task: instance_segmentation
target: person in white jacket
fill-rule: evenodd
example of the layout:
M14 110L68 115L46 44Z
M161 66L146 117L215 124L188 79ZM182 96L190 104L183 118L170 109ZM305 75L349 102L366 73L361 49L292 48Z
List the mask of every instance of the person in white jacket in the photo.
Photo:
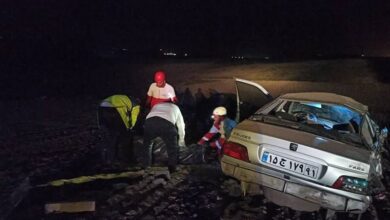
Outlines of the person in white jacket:
M141 160L141 165L145 168L151 166L152 160L152 151L153 145L152 140L159 136L163 140L166 145L168 156L168 167L170 172L175 172L178 161L178 146L185 146L185 125L183 117L181 112L178 106L171 102L163 102L157 104L153 106L146 118L144 125L144 133L143 154Z
M154 76L154 80L155 82L151 84L149 88L147 93L146 108L151 108L155 105L162 102L169 102L178 103L174 88L169 84L166 81L166 75L164 71L157 71Z

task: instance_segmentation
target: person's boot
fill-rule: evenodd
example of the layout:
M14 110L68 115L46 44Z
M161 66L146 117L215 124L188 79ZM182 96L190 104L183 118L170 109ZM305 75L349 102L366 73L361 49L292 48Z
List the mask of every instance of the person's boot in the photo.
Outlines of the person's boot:
M201 146L202 148L202 159L203 163L207 163L205 164L209 163L209 159L208 154L209 156L209 147L207 146Z
M103 151L101 153L101 157L104 165L108 166L112 164L112 161L108 151L106 150L108 149L103 149Z
M210 151L209 155L209 159L210 163L212 161L216 161L218 158L218 152L217 148L211 148Z

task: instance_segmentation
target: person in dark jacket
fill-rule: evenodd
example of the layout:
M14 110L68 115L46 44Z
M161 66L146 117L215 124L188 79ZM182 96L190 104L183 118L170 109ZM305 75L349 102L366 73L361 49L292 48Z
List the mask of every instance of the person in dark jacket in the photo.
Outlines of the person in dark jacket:
M122 147L127 149L121 149L125 152L131 152L127 156L132 157L134 153L132 142L133 133L140 111L140 106L139 101L135 100L135 99L125 95L113 95L100 102L98 112L98 126L106 131L108 143L102 143L101 152L101 157L105 164L111 164L119 158L119 153L121 145L128 145ZM130 160L133 158L126 158Z

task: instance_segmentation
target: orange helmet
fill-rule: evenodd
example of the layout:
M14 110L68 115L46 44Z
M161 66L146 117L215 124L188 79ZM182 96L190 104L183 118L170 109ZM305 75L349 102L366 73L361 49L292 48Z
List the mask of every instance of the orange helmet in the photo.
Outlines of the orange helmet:
M157 71L154 76L154 80L156 83L165 81L165 72L161 71Z

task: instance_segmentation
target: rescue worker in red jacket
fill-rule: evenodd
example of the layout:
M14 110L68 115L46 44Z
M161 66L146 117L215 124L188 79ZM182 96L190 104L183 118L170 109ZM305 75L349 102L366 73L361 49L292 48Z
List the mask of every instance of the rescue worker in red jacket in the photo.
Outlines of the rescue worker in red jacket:
M158 103L170 101L170 102L177 103L177 99L174 88L169 84L166 81L166 76L165 72L161 71L157 71L154 76L154 80L155 82L151 84L148 90L147 94L146 107L150 107L151 108Z
M213 114L212 117L214 121L212 126L210 129L198 142L199 145L204 145L207 143L212 148L217 149L218 156L222 151L222 147L225 141L230 135L230 133L235 126L236 126L236 122L230 119L226 116L227 112L226 108L222 106L219 106L213 110Z

